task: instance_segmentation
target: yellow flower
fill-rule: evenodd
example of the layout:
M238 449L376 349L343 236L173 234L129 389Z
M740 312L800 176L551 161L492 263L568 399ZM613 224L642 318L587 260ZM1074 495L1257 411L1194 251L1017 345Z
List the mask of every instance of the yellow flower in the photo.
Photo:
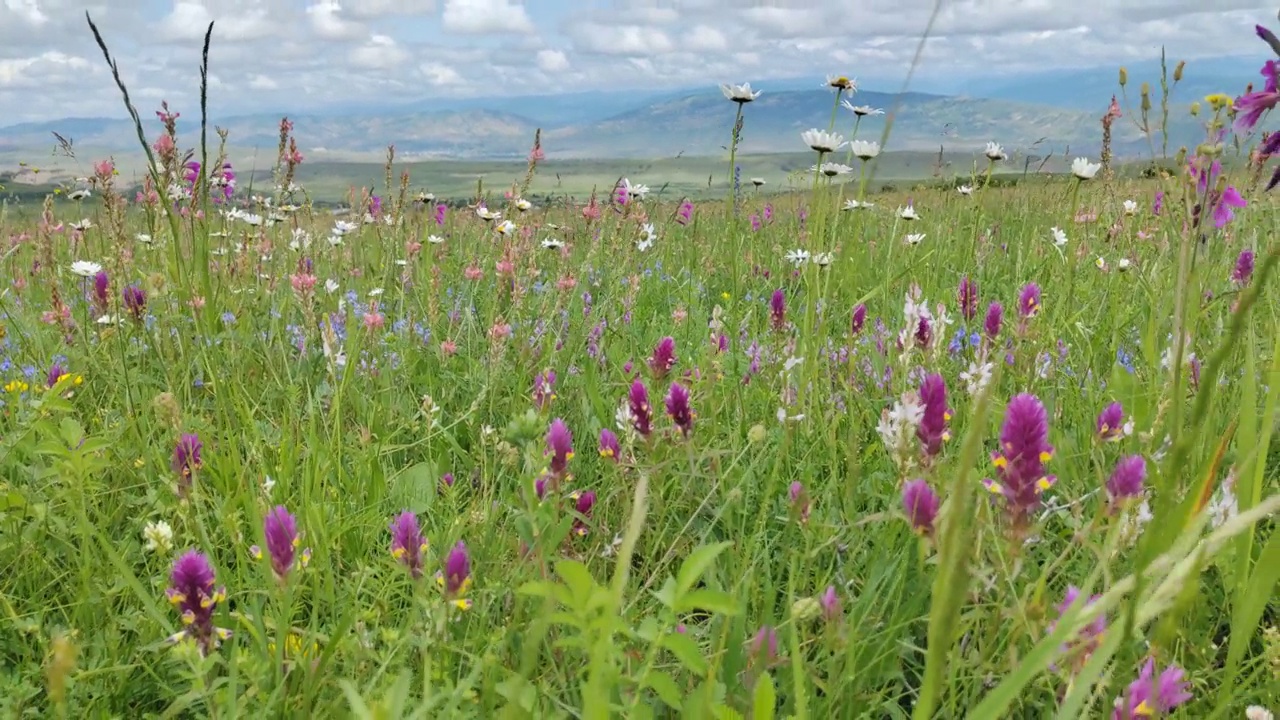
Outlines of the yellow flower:
M1209 104L1213 110L1218 111L1233 104L1233 99L1228 95L1224 93L1213 93L1204 97L1205 102Z
M19 393L27 391L29 389L29 385L25 382L21 380L12 380L3 387L6 393Z

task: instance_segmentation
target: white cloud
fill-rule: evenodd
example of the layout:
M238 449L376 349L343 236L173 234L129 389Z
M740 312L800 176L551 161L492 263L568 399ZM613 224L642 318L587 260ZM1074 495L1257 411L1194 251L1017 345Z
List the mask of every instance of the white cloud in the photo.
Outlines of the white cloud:
M728 40L721 31L708 25L698 25L685 35L683 45L685 49L697 52L720 52L728 49L729 45Z
M353 2L349 10L353 17L361 19L372 19L387 16L402 16L423 15L434 12L436 8L435 0L363 0L358 2Z
M0 89L21 88L37 88L50 83L67 83L73 81L92 67L88 61L80 57L68 55L58 51L48 51L37 56L12 59L0 59Z
M37 26L43 25L49 21L48 17L40 8L37 0L4 0L4 7L29 24Z
M260 74L253 74L249 80L249 88L255 90L275 90L280 88L279 83L270 77Z
M545 72L552 73L557 73L569 69L570 65L566 55L563 51L557 50L545 49L539 51L536 56L538 67Z
M446 29L461 33L478 34L519 33L530 33L534 31L534 26L522 5L508 0L445 0L443 15L443 24Z
M394 39L385 35L375 34L363 45L352 50L350 54L350 60L353 65L359 68L375 70L389 70L400 66L409 59L410 55L407 51L397 45Z
M575 26L574 43L588 52L610 55L646 56L667 53L673 50L675 46L667 33L660 29L641 25L613 25L606 23L592 21Z
M438 86L457 85L462 83L462 78L458 72L453 68L445 64L433 62L424 63L419 66L419 72L427 79L430 84Z
M362 37L367 33L361 24L345 18L341 4L335 0L321 0L315 4L307 7L306 12L310 19L312 27L320 38L332 40L348 40Z

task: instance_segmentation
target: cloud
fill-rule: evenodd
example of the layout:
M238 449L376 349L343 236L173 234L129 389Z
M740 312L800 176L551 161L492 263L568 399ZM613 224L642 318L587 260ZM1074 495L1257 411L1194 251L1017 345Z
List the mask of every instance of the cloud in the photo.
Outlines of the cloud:
M37 0L4 0L4 8L28 24L36 26L44 25L49 21L49 17L41 10Z
M565 53L559 50L544 49L538 52L536 58L538 67L545 72L552 73L557 73L569 69L570 64Z
M426 78L430 84L437 86L442 86L457 85L463 82L461 75L452 67L441 63L432 62L428 62L420 65L418 69L422 76Z
M473 34L530 33L534 31L534 26L523 6L508 0L445 0L443 15L444 28L455 32Z
M397 45L394 39L385 35L375 34L363 45L352 50L350 54L350 61L355 67L374 70L390 70L401 66L410 57L410 53Z
M648 56L668 53L675 49L675 45L666 32L657 28L641 25L614 25L603 22L586 22L574 27L573 37L575 46L587 52L605 55Z
M321 0L315 4L307 7L306 12L310 19L311 26L320 38L331 40L349 40L365 36L367 32L362 24L345 18L341 4L335 0Z
M49 51L36 56L13 59L0 59L0 89L29 88L40 88L49 84L67 84L73 82L93 67L85 58L69 55L56 51Z

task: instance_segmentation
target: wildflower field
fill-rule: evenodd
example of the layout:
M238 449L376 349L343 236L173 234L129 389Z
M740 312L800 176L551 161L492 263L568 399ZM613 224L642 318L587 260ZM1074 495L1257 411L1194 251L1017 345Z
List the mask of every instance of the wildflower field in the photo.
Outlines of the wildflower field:
M990 183L1009 156L996 142L975 149L972 173L896 193L869 193L884 138L860 137L854 83L832 76L833 123L796 138L815 157L805 193L767 194L785 179L736 177L734 150L759 90L726 84L723 200L697 203L651 191L663 178L628 177L594 195L534 205L522 193L555 156L535 139L525 175L452 208L387 161L385 188L353 190L350 214L317 208L294 179L305 158L286 118L271 181L248 190L196 118L162 107L163 135L141 139L152 172L128 182L109 158L86 159L88 181L37 206L0 209L0 716L17 717L1153 718L1267 718L1280 703L1278 477L1271 444L1280 394L1275 205L1266 185L1279 137L1254 127L1277 100L1275 64L1266 64L1264 90L1200 100L1207 136L1145 179L1122 179L1109 151L1009 188ZM1150 121L1151 95L1127 87L1101 122Z

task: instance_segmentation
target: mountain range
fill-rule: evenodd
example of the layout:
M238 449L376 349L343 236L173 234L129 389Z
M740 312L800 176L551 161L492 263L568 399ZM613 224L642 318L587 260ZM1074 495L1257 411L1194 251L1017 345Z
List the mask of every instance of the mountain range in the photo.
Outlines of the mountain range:
M527 155L536 129L542 129L542 145L550 158L648 158L723 155L727 150L736 107L712 87L658 91L595 91L548 96L428 100L398 106L290 114L301 149L313 159L367 161L384 153L387 144L394 144L400 159L515 159ZM1057 71L958 85L946 93L858 91L852 102L886 110L886 115L865 117L857 130L860 138L879 139L890 119L893 130L885 150L980 150L989 139L1003 143L1008 151L1040 155L1065 152L1096 155L1101 141L1100 119L1117 88L1115 69ZM833 116L833 94L811 79L781 79L760 84L766 89L758 100L745 106L740 153L803 151L800 133L809 128L827 128ZM0 157L53 146L52 131L73 139L76 147L102 152L132 151L138 141L130 120L110 118L69 118L0 128ZM1195 143L1204 134L1201 124L1186 113L1190 103L1208 92L1238 93L1257 71L1249 58L1223 58L1191 65L1171 97L1170 148ZM258 114L211 118L211 124L226 128L235 153L274 157L280 115ZM1114 125L1112 147L1117 156L1149 155L1150 143L1129 116ZM1131 67L1126 106L1136 106L1140 82L1151 82L1159 103L1159 65L1148 63ZM837 131L850 136L855 117L845 109L835 111ZM151 138L159 131L158 121L146 121ZM181 138L192 145L193 134Z

